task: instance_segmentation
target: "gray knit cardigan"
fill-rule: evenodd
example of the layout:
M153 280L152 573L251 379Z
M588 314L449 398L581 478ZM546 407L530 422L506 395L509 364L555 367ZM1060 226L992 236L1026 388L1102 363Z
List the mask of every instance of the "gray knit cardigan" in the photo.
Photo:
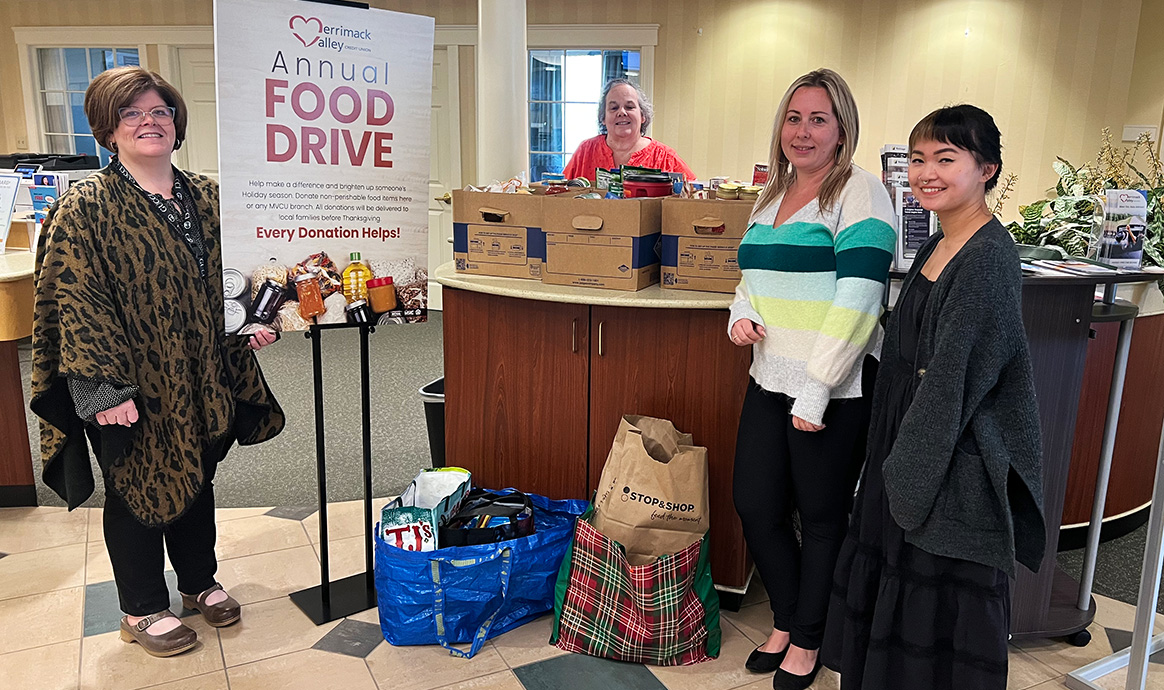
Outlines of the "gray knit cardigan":
M940 274L927 301L918 342L917 389L882 469L892 517L904 529L906 541L930 553L986 564L1014 575L1014 560L1037 572L1045 550L1040 430L1030 356L1021 314L1021 269L1012 238L997 220L992 220L976 232ZM940 232L921 248L901 290L904 295L940 239ZM898 328L887 327L885 351L896 352ZM880 380L875 388L873 405L884 404L885 387Z

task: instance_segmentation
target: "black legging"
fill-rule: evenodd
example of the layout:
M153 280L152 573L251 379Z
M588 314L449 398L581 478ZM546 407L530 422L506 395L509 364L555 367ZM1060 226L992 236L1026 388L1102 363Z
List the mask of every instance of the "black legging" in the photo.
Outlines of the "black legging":
M161 527L147 527L134 516L122 498L105 482L105 502L103 514L104 537L113 572L122 611L133 616L146 616L169 608L170 596L164 576L166 555L175 571L179 592L196 595L214 585L217 565L214 549L216 540L215 507L212 481L218 464L234 439L229 437L207 451L204 460L204 486L195 500L179 518ZM86 429L96 453L100 454L99 431L91 425Z
M855 486L863 461L869 418L869 400L877 362L868 356L864 364L865 397L830 401L823 419L824 430L805 433L794 428L790 411L792 401L787 395L765 391L751 379L744 401L738 433L733 482L734 504L742 522L748 547L769 597L776 629L791 633L791 643L806 650L820 649L837 556L846 531ZM799 513L802 543L798 545L792 522L793 508Z

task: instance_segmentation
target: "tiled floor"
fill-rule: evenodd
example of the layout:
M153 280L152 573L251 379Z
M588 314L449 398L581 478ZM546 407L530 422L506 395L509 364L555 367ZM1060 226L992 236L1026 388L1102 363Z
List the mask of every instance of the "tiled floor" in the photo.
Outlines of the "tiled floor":
M315 627L286 596L291 592L318 584L318 515L308 507L219 509L219 580L244 606L242 623L223 629L210 628L197 615L186 618L201 638L193 651L168 659L156 659L118 639L118 604L101 535L101 510L42 508L0 510L0 690L98 689L239 690L264 689L347 690L469 688L505 690L729 689L767 690L772 678L748 673L741 666L749 651L766 636L771 617L762 590L750 591L740 613L724 612L722 654L716 661L683 668L653 668L610 662L562 652L547 644L552 619L548 616L490 641L473 660L455 658L439 647L393 647L382 640L375 609ZM1129 644L1134 607L1096 596L1099 606L1091 644L1080 649L1059 641L1029 641L1011 646L1009 690L1063 688L1063 674ZM362 503L334 503L329 510L329 539L333 580L363 571ZM1164 689L1164 663L1150 666L1149 687ZM825 670L814 687L837 689L838 676ZM1123 688L1123 674L1116 673L1104 680L1104 687ZM173 611L181 611L175 596Z

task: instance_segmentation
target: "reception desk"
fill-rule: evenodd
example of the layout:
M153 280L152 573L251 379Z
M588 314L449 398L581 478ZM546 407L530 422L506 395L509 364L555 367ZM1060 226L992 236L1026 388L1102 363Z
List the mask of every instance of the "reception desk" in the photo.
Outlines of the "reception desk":
M737 424L748 379L751 349L733 346L725 334L732 295L663 290L657 285L635 292L544 285L536 281L461 275L447 263L434 273L442 285L445 370L446 464L470 469L476 483L489 487L512 487L557 498L587 499L595 489L623 413L666 418L708 450L712 572L717 586L739 596L746 588L751 571L740 523L732 504L732 472Z
M34 506L37 502L19 363L17 341L31 335L33 314L33 279L35 256L25 248L0 253L0 507Z

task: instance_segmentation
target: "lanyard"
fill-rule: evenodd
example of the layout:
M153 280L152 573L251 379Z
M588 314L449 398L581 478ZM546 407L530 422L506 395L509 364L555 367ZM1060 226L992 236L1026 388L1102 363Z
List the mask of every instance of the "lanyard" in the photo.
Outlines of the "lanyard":
M207 276L207 255L199 215L191 195L186 186L184 178L178 170L174 168L174 184L172 190L173 199L180 209L160 195L148 192L137 182L116 156L110 164L113 170L145 196L154 212L173 230L182 238L193 254L198 265L201 278L205 280Z

